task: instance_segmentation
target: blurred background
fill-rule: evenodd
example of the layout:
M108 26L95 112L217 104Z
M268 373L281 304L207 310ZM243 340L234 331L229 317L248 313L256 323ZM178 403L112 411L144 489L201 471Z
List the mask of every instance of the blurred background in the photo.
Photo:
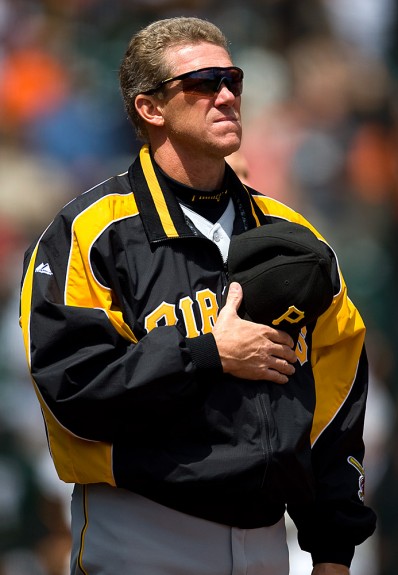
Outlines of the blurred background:
M248 165L250 184L261 192L281 200L306 215L336 249L352 300L359 307L368 327L367 341L371 372L366 428L367 501L375 507L379 518L376 535L358 549L352 569L353 575L396 575L398 562L398 435L397 420L398 390L398 294L398 12L395 0L145 0L0 0L0 575L68 575L70 486L60 483L51 465L40 411L28 376L18 319L18 299L24 250L44 229L58 209L75 196L103 180L126 170L140 148L123 108L118 86L118 69L128 41L138 29L155 19L178 15L206 17L221 27L230 40L234 62L245 70L243 106L244 135L242 151ZM292 575L310 575L310 559L296 547L294 525L288 523Z

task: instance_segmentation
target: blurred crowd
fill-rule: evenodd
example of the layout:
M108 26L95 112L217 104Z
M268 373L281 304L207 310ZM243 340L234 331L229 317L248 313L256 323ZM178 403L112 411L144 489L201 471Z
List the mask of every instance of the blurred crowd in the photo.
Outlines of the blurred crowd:
M118 67L131 34L154 19L179 15L206 17L221 27L230 40L233 59L245 72L243 107L244 137L242 147L250 184L261 192L285 202L309 218L336 249L352 300L360 309L368 327L367 341L371 376L365 432L366 442L367 498L380 516L375 537L360 547L352 568L353 575L396 575L398 562L398 375L398 299L396 295L398 276L398 13L395 0L133 0L0 0L0 575L68 575L69 528L69 503L71 487L58 481L48 453L43 422L27 371L18 318L18 299L24 250L43 230L57 210L75 196L108 177L126 170L140 147L124 112L118 86ZM294 526L288 523L293 567L290 575L308 575L309 559L294 544Z

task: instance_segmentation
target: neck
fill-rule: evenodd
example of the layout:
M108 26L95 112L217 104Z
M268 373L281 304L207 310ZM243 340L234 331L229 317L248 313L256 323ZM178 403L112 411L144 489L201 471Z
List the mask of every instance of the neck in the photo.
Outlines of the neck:
M207 152L201 156L196 149L194 154L188 149L177 150L166 145L162 145L155 147L151 146L154 159L161 169L172 178L183 184L199 190L207 191L218 189L221 185L223 180L225 169L225 161L223 156L212 156Z

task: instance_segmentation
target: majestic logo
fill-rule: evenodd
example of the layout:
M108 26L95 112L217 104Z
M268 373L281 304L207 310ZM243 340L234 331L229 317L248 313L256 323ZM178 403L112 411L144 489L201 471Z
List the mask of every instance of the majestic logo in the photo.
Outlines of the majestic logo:
M349 456L347 459L348 463L354 467L358 472L360 476L359 477L359 486L358 495L359 499L363 502L364 501L365 491L365 472L363 467L353 456Z
M296 323L303 319L305 314L293 305L291 305L284 314L283 314L278 318L272 321L273 326L274 325L278 325L284 320L288 321L290 323Z
M49 275L53 275L53 273L48 263L42 263L35 268L35 272L44 274Z

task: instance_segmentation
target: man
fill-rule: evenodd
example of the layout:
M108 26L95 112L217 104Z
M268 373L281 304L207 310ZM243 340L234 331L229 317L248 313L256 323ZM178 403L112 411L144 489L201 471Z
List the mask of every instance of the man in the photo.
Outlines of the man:
M364 326L357 311L347 297L344 281L337 273L333 302L319 320L301 329L296 349L291 335L274 327L242 319L238 313L242 298L242 286L232 281L225 306L220 310L225 287L229 239L247 230L285 220L310 226L298 213L243 186L224 159L240 148L242 71L233 66L225 38L216 26L196 18L174 18L152 23L133 37L121 65L120 78L126 109L140 136L146 143L129 171L97 186L65 206L25 257L21 304L21 322L32 379L42 407L54 463L62 480L76 483L72 503L72 574L202 575L288 574L288 559L283 518L286 505L297 526L300 545L313 556L313 575L347 575L355 547L374 531L374 513L363 504L362 429L366 391L366 357L363 350Z

